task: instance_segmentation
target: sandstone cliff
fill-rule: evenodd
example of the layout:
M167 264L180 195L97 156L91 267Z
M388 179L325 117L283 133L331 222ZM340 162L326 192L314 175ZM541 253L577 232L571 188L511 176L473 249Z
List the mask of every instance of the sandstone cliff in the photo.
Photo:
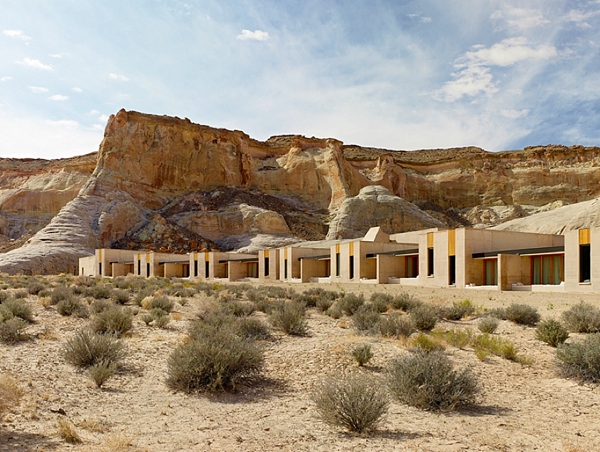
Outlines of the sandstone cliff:
M519 151L491 153L475 147L410 152L363 148L333 140L280 135L261 143L240 132L193 124L189 120L122 110L110 118L98 153L61 161L0 161L0 232L27 239L26 229L37 233L20 248L0 255L0 271L35 273L74 270L78 256L90 253L96 247L142 248L180 252L217 248L250 250L301 240L359 236L372 225L382 225L391 232L441 225L486 227L564 205L587 201L600 196L600 148L552 146L534 147Z

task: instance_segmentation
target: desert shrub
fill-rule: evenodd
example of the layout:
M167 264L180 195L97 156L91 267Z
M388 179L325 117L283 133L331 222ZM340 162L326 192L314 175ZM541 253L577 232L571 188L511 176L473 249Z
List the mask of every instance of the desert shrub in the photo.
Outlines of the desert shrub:
M363 433L375 430L387 412L389 405L389 397L382 384L376 379L365 375L360 374L343 377L333 377L326 380L317 386L312 396L317 411L321 420L330 425L343 428L353 432Z
M88 374L91 380L95 383L98 388L101 388L105 382L109 380L114 374L116 369L116 365L114 362L106 361L101 361L89 367Z
M386 312L392 303L394 298L391 294L376 292L371 294L370 303L375 310L380 313Z
M111 292L111 298L115 303L123 305L130 301L130 295L129 291L121 289L116 289Z
M260 286L259 288L267 297L272 298L288 299L292 299L296 292L293 288L289 287L277 286Z
M263 300L267 298L266 294L256 288L249 288L245 293L246 298L250 301L255 303Z
M381 316L379 324L379 329L382 336L387 337L392 337L396 338L403 337L408 337L416 330L409 316L404 315L397 313L392 313L392 314Z
M5 290L1 290L0 293L0 304L3 303L10 298L11 298L11 293Z
M56 305L59 301L71 298L73 294L70 288L65 286L58 286L54 288L50 294L50 297L52 305Z
M582 342L576 342L569 344L562 344L557 347L557 357L560 361L559 368L562 374L567 377L571 377L583 381L596 382L600 382L600 333L593 333L586 336Z
M234 300L228 302L223 305L223 309L229 312L238 317L247 316L251 315L256 309L256 305L254 303Z
M445 348L439 339L426 334L421 332L412 338L411 338L413 349L414 350L426 353L436 352L439 351L443 351Z
M121 307L116 305L114 305L109 308L96 314L93 318L91 323L91 327L94 332L102 334L113 334L119 336L129 331L132 327L133 315L130 309Z
M337 300L342 295L337 292L329 291L324 289L320 287L315 288L307 289L298 297L298 300L304 302L307 307L317 307L320 311L324 312L331 307L335 300Z
M12 315L12 317L17 317L28 322L33 322L33 313L31 308L28 303L21 299L9 299L1 304L1 309L9 311Z
M20 341L24 339L23 331L28 325L28 323L22 319L17 317L14 317L0 322L0 341L4 343L12 343Z
M464 300L462 301L455 301L452 306L443 308L440 313L442 317L448 320L452 320L456 321L473 314L475 310L475 308L469 300Z
M344 314L348 316L352 316L365 302L364 295L362 294L357 295L352 293L347 293L339 302L341 308Z
M39 282L35 281L34 281L30 283L29 284L27 288L29 294L34 295L38 295L40 291L44 290L45 289L45 285Z
M484 360L490 353L496 356L512 361L523 364L530 364L530 360L518 354L518 351L515 345L507 339L495 336L484 333L476 337L473 342L474 349L479 359Z
M91 303L90 307L93 313L97 314L107 310L114 306L114 305L111 301L104 299L98 299L100 300L95 300Z
M255 375L261 368L263 361L263 352L256 342L231 333L229 328L207 327L193 335L188 342L177 347L168 358L168 373L166 383L172 389L185 392L229 390L234 389L238 381L243 378Z
M15 299L24 299L28 297L29 293L27 290L23 289L15 291L12 294Z
M570 308L562 314L562 319L569 330L569 331L579 333L591 333L600 332L600 310L599 308L588 303L580 302Z
M275 328L279 329L290 335L305 335L307 332L307 322L305 317L306 309L303 304L291 301L287 301L271 312L270 317L271 322Z
M399 309L409 313L413 309L421 305L422 303L421 301L415 298L406 292L403 292L397 295L392 299L391 304L394 309Z
M195 290L190 288L186 288L183 284L175 284L170 288L165 291L166 294L173 296L182 298L185 297L191 297L195 294Z
M388 370L390 390L402 402L421 409L449 411L458 407L475 403L479 389L478 380L468 367L458 371L454 369L451 360L441 352L426 353L422 352L416 352L395 359L390 365Z
M141 320L147 325L149 325L153 320L154 322L154 316L150 313L146 313L141 316Z
M512 303L510 306L505 309L505 313L506 319L511 321L517 324L530 326L534 326L538 323L540 319L540 315L535 307L523 304Z
M155 291L151 288L143 288L137 292L134 298L134 303L139 306L141 306L144 299L153 295Z
M564 343L569 336L569 332L562 323L554 319L547 319L539 323L536 330L536 337L537 339L546 343L553 347L557 347L560 344Z
M154 317L154 322L155 326L162 329L162 328L166 328L169 323L172 317L168 314L164 315Z
M486 316L481 318L477 324L478 329L483 333L487 333L491 334L494 333L499 325L499 321L498 318L490 316Z
M368 363L373 356L371 344L367 343L362 343L357 345L352 349L351 354L352 356L359 366L362 366Z
M461 349L466 347L472 343L474 339L473 333L471 329L454 329L445 331L437 330L438 329L431 331L431 335L436 338L444 341L448 344Z
M382 316L369 305L363 305L356 311L352 317L352 322L354 327L360 332L368 334L377 334L379 331L379 327Z
M487 315L494 318L501 320L508 320L506 313L506 308L495 308L487 311Z
M243 317L238 319L237 324L237 332L242 338L255 339L267 339L271 337L270 331L267 325L259 319L252 317Z
M106 299L111 298L111 287L107 284L100 284L102 285L97 285L90 287L87 291L88 294L95 299Z
M335 302L325 313L325 314L334 319L338 319L342 317L343 313L342 309L339 302Z
M180 298L178 301L178 302L182 307L186 305L187 305L188 301L188 299L186 298Z
M171 312L174 306L174 302L170 300L167 296L163 295L159 295L161 296L156 296L148 300L143 302L143 308L150 310L157 308L161 309L166 312Z
M79 317L85 318L89 317L89 311L86 305L83 304L79 299L75 298L69 298L71 299L62 300L56 305L56 309L60 314L64 316L68 316L75 315Z
M438 319L438 315L436 309L429 305L423 304L414 308L410 312L410 316L413 323L416 328L421 331L430 331L434 328L437 323Z
M79 368L88 368L100 363L114 363L116 366L123 356L123 346L122 342L112 335L97 334L87 329L82 329L75 333L72 338L68 339L61 349L61 354L67 363Z
M68 443L72 443L73 444L82 442L81 438L78 433L74 425L65 418L60 416L57 420L58 433L61 438Z
M24 390L19 385L15 378L8 374L0 374L0 420L6 412L18 406L22 397L24 394Z

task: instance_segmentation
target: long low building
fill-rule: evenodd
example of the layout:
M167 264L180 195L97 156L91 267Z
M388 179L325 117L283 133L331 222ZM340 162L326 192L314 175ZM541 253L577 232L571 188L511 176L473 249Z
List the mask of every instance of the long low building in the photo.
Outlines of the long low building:
M256 254L229 252L201 252L184 255L139 251L100 249L92 256L80 258L80 275L110 277L130 275L144 277L174 277L202 281L254 281L259 282L393 284L420 286L497 290L540 291L600 292L600 228L584 229L568 232L563 235L543 234L466 228L452 229L431 229L388 235L378 227L370 229L363 238L333 241L305 242L285 247L261 250Z

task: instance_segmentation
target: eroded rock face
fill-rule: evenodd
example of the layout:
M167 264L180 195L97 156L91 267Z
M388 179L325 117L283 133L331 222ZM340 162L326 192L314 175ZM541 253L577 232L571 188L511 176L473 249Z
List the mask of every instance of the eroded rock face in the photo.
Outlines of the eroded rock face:
M371 227L380 226L382 231L388 234L437 227L446 227L443 223L430 216L402 198L392 195L390 191L382 186L373 185L363 188L357 196L345 200L336 216L331 223L327 239L341 239L362 237Z
M56 272L73 270L77 257L91 253L94 248L111 246L184 252L218 247L253 249L304 240L321 240L329 227L328 238L360 237L371 226L380 226L389 233L434 226L490 226L512 219L520 226L529 214L600 197L600 147L535 146L521 151L491 153L475 147L407 152L347 146L334 139L321 139L298 136L278 136L261 143L240 132L193 124L189 120L122 110L110 117L98 154L57 161L0 160L0 246L17 247L10 237L29 238L23 247L0 255L0 272ZM578 225L597 220L582 216L576 216Z

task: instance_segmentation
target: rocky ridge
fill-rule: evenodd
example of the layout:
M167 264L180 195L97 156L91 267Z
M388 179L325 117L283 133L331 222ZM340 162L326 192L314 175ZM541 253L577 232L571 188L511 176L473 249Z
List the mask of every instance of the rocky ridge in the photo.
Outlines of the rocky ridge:
M243 133L195 124L185 119L122 110L110 117L98 153L60 161L0 160L0 231L14 240L26 241L23 246L0 255L0 272L51 273L76 269L77 258L99 247L139 248L182 252L219 248L252 250L302 240L361 236L371 225L381 225L386 232L398 232L432 226L460 226L491 227L508 220L529 217L537 212L600 197L600 148L576 146L544 146L494 153L474 147L418 151L393 151L346 145L337 140L292 135L273 137L263 143Z

